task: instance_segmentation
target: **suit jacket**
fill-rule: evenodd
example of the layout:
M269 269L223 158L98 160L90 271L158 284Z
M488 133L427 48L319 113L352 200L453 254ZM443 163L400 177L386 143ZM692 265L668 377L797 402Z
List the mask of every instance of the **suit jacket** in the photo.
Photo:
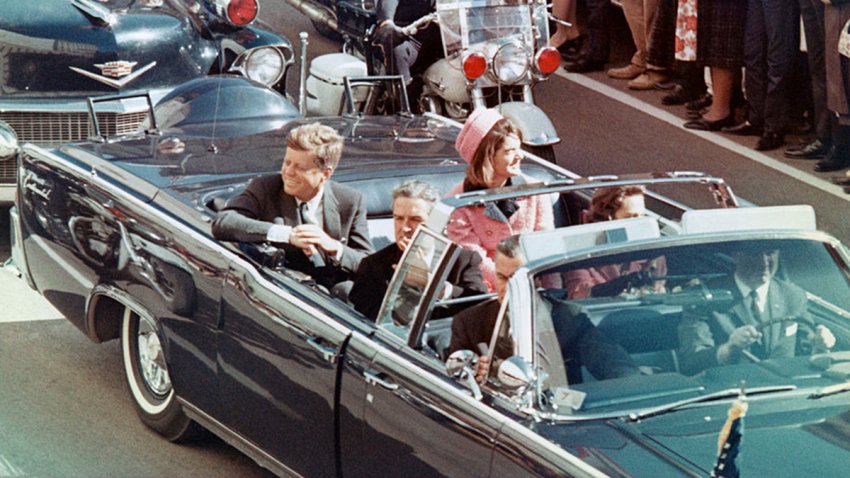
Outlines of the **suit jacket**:
M749 350L758 357L763 359L783 357L792 357L804 350L808 345L806 337L814 328L812 320L807 311L805 292L796 285L773 278L769 285L765 309L759 318L754 317L750 310L750 300L742 296L735 280L731 277L716 286L708 285L712 288L731 290L735 301L725 310L711 311L707 314L685 313L678 329L680 348L679 353L680 367L683 372L692 374L717 365L717 348L728 340L730 335L736 328L746 325L753 325L763 333L762 340L750 346ZM736 362L742 359L741 354L733 355L729 361ZM773 320L778 320L773 324L763 328L763 324ZM790 319L777 321L784 318Z
M354 276L354 282L348 298L354 305L356 309L371 319L376 319L383 299L395 270L393 266L399 262L403 251L394 243L363 259ZM461 250L455 263L448 275L447 281L452 284L451 298L470 296L487 293L487 289L482 280L480 268L480 257L471 251ZM450 308L444 311L437 311L436 316L448 316L457 311L457 308Z
M551 201L548 195L537 195L516 199L519 209L507 219L494 203L489 202L482 206L468 206L454 210L447 228L447 236L464 248L477 252L482 258L482 272L485 282L491 290L495 290L495 264L494 260L497 246L500 241L515 234L554 229L554 215ZM537 182L534 178L520 175L511 178L512 184L517 185ZM452 189L446 196L450 196L463 192L463 181ZM559 288L561 284L545 284L547 288Z
M286 252L286 266L312 275L319 282L327 286L345 279L348 274L356 270L362 258L373 250L369 236L365 205L362 196L351 188L332 181L326 181L322 200L323 220L323 229L328 235L342 243L343 251L339 264L335 266L328 260L325 267L315 268L304 253L299 248L286 244L281 246ZM284 224L293 227L299 224L297 203L295 198L285 192L280 174L273 174L253 179L242 193L231 199L212 224L212 234L218 240L248 242L263 242L276 218L281 218Z

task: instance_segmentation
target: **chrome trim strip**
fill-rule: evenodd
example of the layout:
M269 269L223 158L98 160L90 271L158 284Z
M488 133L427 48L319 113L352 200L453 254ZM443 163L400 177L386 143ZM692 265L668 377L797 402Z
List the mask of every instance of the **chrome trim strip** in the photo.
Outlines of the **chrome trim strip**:
M132 73L117 80L113 79L72 66L69 67L71 70L89 78L117 89L119 89L138 78L146 72L156 66L156 61L154 61Z
M272 471L279 476L284 474L296 477L302 476L275 458L264 451L244 437L226 426L219 421L205 413L200 409L178 395L177 400L184 408L184 410L189 417L209 430L224 441L233 446L262 466Z
M17 112L71 113L88 113L88 98L76 99L65 99L59 98L42 101L29 101L25 102L11 101L7 99L0 99L0 113ZM98 112L119 113L132 113L142 111L147 111L147 104L145 100L138 98L111 101L98 108ZM170 92L173 88L161 89L151 89L149 93L154 103ZM117 93L100 96L91 96L91 98L99 100L117 96Z

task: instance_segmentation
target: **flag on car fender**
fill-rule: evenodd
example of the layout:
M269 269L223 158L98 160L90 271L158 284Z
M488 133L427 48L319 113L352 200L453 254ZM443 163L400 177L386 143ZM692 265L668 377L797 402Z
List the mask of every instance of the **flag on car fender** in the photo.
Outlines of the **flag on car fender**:
M746 413L748 406L742 387L741 395L731 404L726 421L720 432L718 443L718 457L715 465L710 475L715 478L739 478L740 474L740 470L737 465L736 460L740 450L744 427L743 419Z

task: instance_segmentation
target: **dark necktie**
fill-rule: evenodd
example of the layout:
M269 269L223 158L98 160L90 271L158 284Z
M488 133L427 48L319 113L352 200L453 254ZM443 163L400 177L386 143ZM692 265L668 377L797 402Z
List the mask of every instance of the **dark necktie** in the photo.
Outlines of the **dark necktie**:
M301 224L311 224L315 225L316 221L310 212L308 208L309 206L307 202L302 202L299 206L299 219Z
M299 215L300 223L303 224L318 225L318 224L315 218L309 211L307 202L302 202L299 206ZM314 267L324 267L326 264L323 251L313 247L313 253L309 257L310 262L312 263Z
M749 294L750 302L750 310L753 318L759 325L762 321L762 313L758 306L758 298L757 293L754 288Z

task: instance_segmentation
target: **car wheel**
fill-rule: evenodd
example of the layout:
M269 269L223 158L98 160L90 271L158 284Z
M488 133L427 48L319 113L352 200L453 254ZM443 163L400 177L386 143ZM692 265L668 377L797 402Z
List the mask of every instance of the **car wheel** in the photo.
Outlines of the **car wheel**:
M545 146L537 146L523 145L523 149L551 163L556 164L556 158L553 146L549 145Z
M161 341L153 324L125 306L122 319L121 338L123 360L128 387L138 414L144 423L171 441L177 442L190 440L197 437L201 430L200 426L195 423L186 416L181 405L175 400L175 394L165 360Z

